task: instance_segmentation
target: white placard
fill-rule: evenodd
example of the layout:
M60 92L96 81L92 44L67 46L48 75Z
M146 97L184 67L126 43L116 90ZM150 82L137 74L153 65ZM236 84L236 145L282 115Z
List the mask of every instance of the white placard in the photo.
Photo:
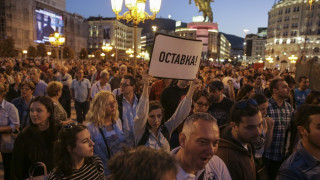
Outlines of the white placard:
M200 64L202 47L203 46L202 41L197 40L183 39L178 37L168 36L170 35L156 34L152 55L150 62L149 70L149 74L153 76L158 77L177 79L182 79L191 80L195 78Z

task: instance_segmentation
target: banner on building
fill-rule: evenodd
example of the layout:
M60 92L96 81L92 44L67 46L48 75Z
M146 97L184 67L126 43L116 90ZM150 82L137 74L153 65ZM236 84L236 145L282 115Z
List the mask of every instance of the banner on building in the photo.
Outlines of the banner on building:
M185 39L162 34L157 34L155 38L152 55L150 62L149 70L149 74L156 77L179 79L191 80L195 78L200 64L202 47L202 41L196 40Z

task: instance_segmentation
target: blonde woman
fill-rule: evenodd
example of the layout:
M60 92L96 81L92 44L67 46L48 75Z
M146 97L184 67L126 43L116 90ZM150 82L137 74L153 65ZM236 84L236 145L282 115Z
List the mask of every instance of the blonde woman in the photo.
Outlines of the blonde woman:
M108 175L107 164L108 160L115 154L122 151L124 147L128 147L133 146L134 142L133 134L130 134L128 130L122 128L121 120L119 118L118 107L117 102L114 96L111 92L107 91L100 91L94 98L90 104L89 110L86 116L86 124L91 135L91 138L95 144L94 147L94 154L98 155L102 160L105 170L105 175Z

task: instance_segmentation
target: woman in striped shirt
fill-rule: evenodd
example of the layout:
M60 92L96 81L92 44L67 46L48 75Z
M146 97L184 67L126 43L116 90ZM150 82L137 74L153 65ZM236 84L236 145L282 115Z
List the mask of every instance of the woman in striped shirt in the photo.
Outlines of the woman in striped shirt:
M56 168L49 174L48 180L62 179L62 180L66 179L81 180L85 179L88 180L105 180L104 169L101 159L97 156L93 155L93 150L94 142L90 139L90 134L86 126L74 123L72 123L63 127L59 134L59 138L55 145L55 149L56 155L55 159L56 163Z

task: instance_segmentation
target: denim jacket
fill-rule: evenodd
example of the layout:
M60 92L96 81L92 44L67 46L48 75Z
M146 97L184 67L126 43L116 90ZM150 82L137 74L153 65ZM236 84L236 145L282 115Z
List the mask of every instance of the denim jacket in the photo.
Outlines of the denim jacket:
M277 180L319 180L320 178L320 161L315 158L310 154L307 152L303 146L301 140L298 144L296 152L293 153L282 165L279 171L277 178Z
M127 131L128 130L122 129L121 121L119 118L113 125L114 132L115 134L110 137L106 137L107 132L105 126L102 127L103 135L104 135L110 149L110 155L111 157L115 154L122 151L124 147L129 147L133 146L134 142L132 134ZM94 148L94 154L100 157L103 163L105 171L105 175L107 176L110 172L107 168L107 163L109 159L106 145L102 135L100 132L99 127L97 127L93 124L90 121L87 125L89 131L91 136L92 141L95 143Z

